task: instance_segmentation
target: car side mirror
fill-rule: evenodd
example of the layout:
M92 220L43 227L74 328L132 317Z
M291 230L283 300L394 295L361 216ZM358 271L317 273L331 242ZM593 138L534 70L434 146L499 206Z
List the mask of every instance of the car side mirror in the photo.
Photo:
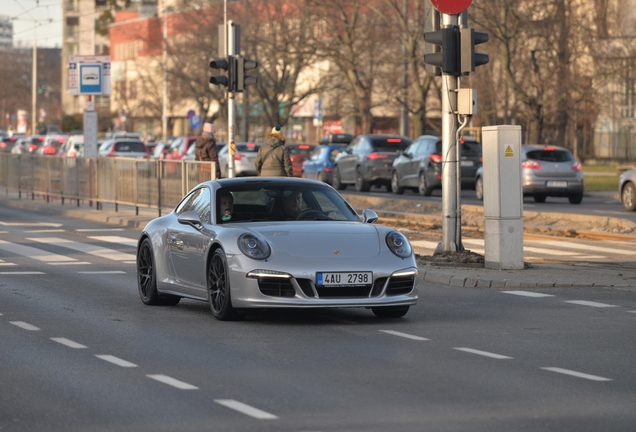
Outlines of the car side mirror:
M203 225L197 212L193 211L186 211L178 216L177 219L180 224L189 225L198 230L200 230L203 226Z
M370 209L364 209L362 213L363 218L362 218L364 223L374 224L379 218L377 214L377 213Z

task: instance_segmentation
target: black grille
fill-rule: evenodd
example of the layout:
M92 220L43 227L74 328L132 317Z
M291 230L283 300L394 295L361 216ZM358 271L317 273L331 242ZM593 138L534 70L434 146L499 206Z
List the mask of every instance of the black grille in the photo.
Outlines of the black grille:
M387 277L383 277L375 280L373 287L371 297L376 297L380 295L388 278Z
M387 288L386 295L396 295L407 294L413 290L415 277L411 276L409 277L405 277L391 278Z
M320 298L329 298L352 297L368 297L370 292L371 286L351 287L325 287L317 286L316 288Z
M269 296L278 297L295 297L295 291L292 284L290 279L272 278L259 278L258 280L259 288L260 292L265 295Z
M308 279L297 279L297 281L303 292L306 296L313 298L315 297L315 295L313 291L311 286L312 284L310 280Z

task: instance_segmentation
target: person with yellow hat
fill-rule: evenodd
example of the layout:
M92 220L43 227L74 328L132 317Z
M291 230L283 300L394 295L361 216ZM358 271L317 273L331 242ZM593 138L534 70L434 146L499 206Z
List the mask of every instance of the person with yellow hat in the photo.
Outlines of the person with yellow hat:
M255 163L257 171L260 176L274 177L279 176L293 177L292 165L288 149L285 146L285 139L281 132L281 125L276 125L266 137L264 144L260 148Z

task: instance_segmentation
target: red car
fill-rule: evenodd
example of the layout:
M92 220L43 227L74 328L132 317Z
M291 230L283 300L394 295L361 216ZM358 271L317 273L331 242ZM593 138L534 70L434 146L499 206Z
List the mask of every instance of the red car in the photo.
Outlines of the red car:
M292 163L293 175L297 177L302 177L302 169L303 163L310 155L315 145L309 144L286 144L285 146L288 150L290 154L290 158Z
M171 160L178 161L182 160L185 156L189 148L194 145L198 137L196 136L182 136L174 139L165 155L164 160L171 161Z

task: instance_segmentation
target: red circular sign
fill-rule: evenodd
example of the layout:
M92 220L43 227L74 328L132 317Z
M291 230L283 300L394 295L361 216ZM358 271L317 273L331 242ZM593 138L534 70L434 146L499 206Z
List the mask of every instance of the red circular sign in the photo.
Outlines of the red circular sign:
M440 12L446 14L458 14L466 10L471 4L472 0L431 0L432 5Z

